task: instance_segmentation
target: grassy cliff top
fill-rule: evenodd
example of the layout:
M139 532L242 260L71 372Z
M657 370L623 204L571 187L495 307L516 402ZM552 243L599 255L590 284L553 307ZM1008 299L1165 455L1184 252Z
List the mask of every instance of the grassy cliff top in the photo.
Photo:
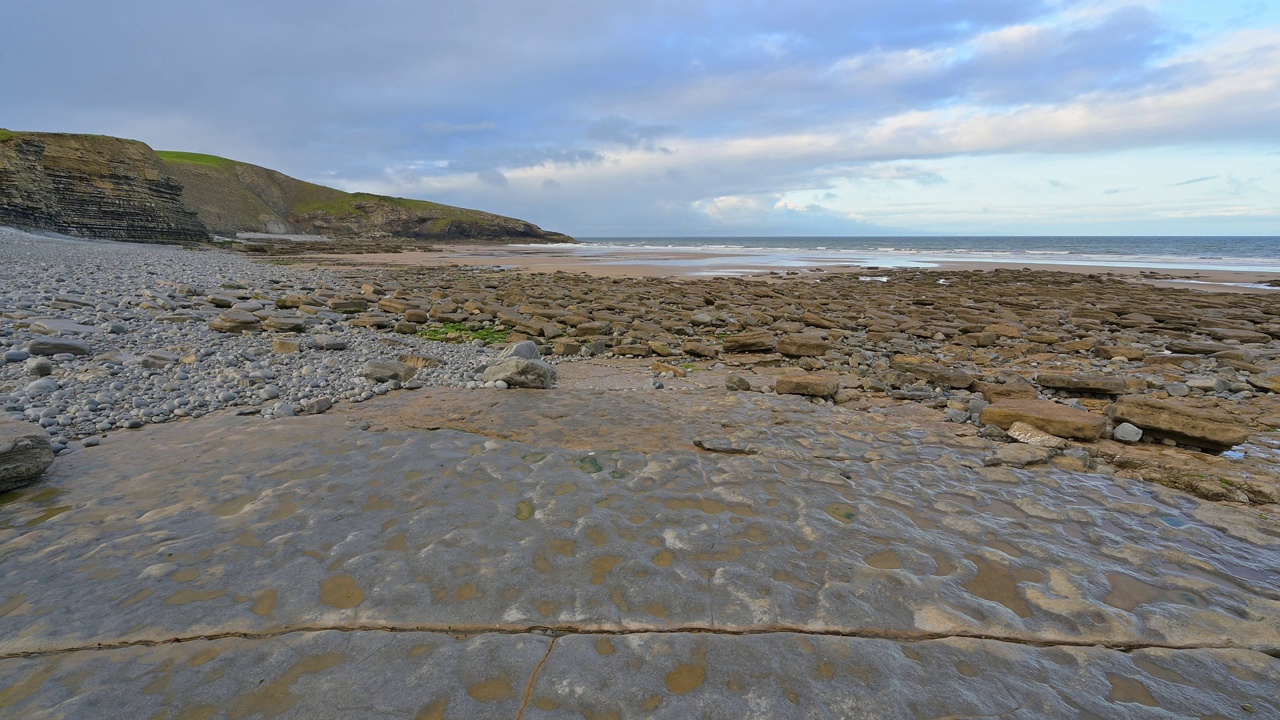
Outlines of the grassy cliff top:
M0 128L0 142L2 142L18 136L20 133L3 128Z
M489 213L420 200L358 192L350 193L280 175L288 181L287 195L289 201L285 213L290 215L320 212L337 217L361 215L366 213L357 206L366 202L379 202L411 210L430 211L437 217L456 219L477 220L499 217ZM157 155L169 166L193 166L226 174L228 180L235 178L237 168L251 168L257 170L267 170L255 165L208 154L174 151L156 151Z

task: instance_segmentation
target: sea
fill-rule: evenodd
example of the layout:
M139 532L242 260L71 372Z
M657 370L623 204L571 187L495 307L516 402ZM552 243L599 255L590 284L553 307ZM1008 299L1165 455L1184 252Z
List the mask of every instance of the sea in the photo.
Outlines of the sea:
M642 257L651 253L656 258L665 254L662 263L705 266L708 274L723 274L735 264L759 268L760 264L784 270L818 265L868 265L888 268L931 267L958 262L995 262L1028 265L1069 265L1211 271L1280 272L1280 236L1149 236L1017 237L931 236L927 237L642 237L582 238L581 254L604 254L622 249ZM715 258L683 257L696 250L714 254Z

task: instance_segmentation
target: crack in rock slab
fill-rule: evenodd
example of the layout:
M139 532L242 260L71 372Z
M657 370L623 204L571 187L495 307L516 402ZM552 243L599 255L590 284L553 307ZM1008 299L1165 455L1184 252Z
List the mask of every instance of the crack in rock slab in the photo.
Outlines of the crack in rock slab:
M1258 718L1279 714L1280 661L1253 651L1140 649L1128 653L1097 647L1039 647L968 638L946 638L912 642L777 632L751 635L692 633L569 634L553 637L527 633L450 634L316 631L268 638L224 638L37 657L0 659L0 714L26 718L173 717L344 717L382 713L390 716L464 718L598 716L678 718L825 717L875 716L879 718L958 717L1239 717L1247 705Z

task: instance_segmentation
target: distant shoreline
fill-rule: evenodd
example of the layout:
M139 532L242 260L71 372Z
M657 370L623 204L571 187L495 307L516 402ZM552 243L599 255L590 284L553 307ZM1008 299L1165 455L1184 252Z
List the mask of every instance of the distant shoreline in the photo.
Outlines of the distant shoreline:
M1153 260L1150 264L1112 265L1086 261L1068 262L989 261L964 258L918 260L915 264L859 263L835 255L798 251L787 261L779 263L779 253L703 248L626 248L585 244L572 246L481 246L459 245L438 246L438 252L414 252L311 256L329 266L480 265L520 269L535 272L582 272L601 277L766 277L775 272L817 277L827 273L857 273L869 275L907 270L922 270L935 272L1008 269L1107 274L1157 285L1195 289L1269 293L1280 289L1266 287L1266 283L1280 281L1280 270L1235 270L1174 267Z

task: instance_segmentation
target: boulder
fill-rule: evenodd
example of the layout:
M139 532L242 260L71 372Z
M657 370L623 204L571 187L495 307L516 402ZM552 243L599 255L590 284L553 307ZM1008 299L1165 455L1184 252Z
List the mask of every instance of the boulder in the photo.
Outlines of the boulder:
M1112 432L1112 439L1123 443L1130 444L1136 443L1140 441L1143 435L1143 431L1139 428L1127 422L1116 425Z
M302 317L297 315L281 314L275 314L262 321L262 327L265 329L278 332L286 332L293 333L306 331L307 325L306 320Z
M615 346L613 349L614 355L625 357L648 357L652 354L652 350L647 344L629 343Z
M557 376L555 368L540 360L533 360L513 356L499 361L485 370L482 377L484 382L505 382L509 388L527 388L548 389L554 386Z
M1275 393L1280 393L1280 374L1265 374L1263 375L1246 377L1249 384L1256 388Z
M26 350L30 355L49 356L65 353L77 355L87 355L92 354L91 347L86 343L77 339L46 336L30 339Z
M1038 373L1035 380L1044 387L1075 392L1107 394L1123 394L1126 388L1124 378L1101 375L1087 374L1072 375L1049 373Z
M715 347L709 344L699 341L690 340L684 342L681 346L681 351L687 355L694 357L713 358L717 357L719 352Z
M1234 340L1244 343L1265 343L1271 341L1271 336L1267 334L1251 330L1227 328L1214 328L1206 331L1208 335L1216 340L1224 341L1229 340Z
M417 369L434 368L442 366L443 362L440 358L432 356L424 356L413 354L403 354L398 357L399 361Z
M1175 341L1167 344L1166 348L1170 353L1177 354L1200 355L1210 355L1216 353L1233 349L1231 346L1222 344L1215 343L1184 341Z
M209 323L209 328L214 331L228 333L249 331L254 332L260 331L262 327L260 319L251 313L237 310L227 310Z
M326 304L329 309L335 312L344 313L351 313L362 312L368 309L368 301L363 298L357 297L337 297L329 300Z
M802 374L786 375L778 378L775 385L775 391L779 394L791 394L825 398L834 396L840 390L840 384L838 378L828 375L824 375L816 374Z
M321 334L312 336L311 339L313 346L318 349L339 351L347 349L347 344L346 340L339 337Z
M772 352L778 347L778 339L770 332L762 330L758 331L750 331L726 337L723 341L724 352L731 353L762 352Z
M1008 435L1022 443L1042 447L1058 449L1066 447L1067 441L1063 438L1042 431L1023 422L1014 422L1007 431Z
M1006 431L1016 422L1022 422L1032 427L1055 436L1090 441L1097 440L1105 428L1107 419L1102 416L1053 402L1040 400L1000 400L983 409L980 416L980 422L985 425L994 425Z
M47 433L37 425L25 422L0 421L0 492L5 492L31 484L51 465L54 459Z
M975 383L973 390L981 393L988 402L996 402L1015 399L1035 400L1039 398L1039 393L1035 386L1026 382L998 383L979 381Z
M820 357L832 348L832 344L820 336L812 334L790 334L783 337L776 342L777 352L789 357Z
M324 413L332 407L333 403L330 397L320 397L307 402L303 407L302 414L307 415L316 415Z
M408 364L394 360L377 359L368 361L357 370L358 375L368 378L377 382L386 382L393 380L407 381L413 378L418 370Z
M91 334L101 332L102 328L81 324L70 320L51 318L32 319L29 328L32 332L47 335L57 335L61 333L78 334Z
M141 365L146 368L155 369L162 369L167 366L177 364L180 358L178 354L166 351L158 350L148 352L141 357Z
M1164 401L1143 397L1123 397L1108 409L1108 414L1117 421L1129 423L1139 428L1147 435L1215 451L1227 450L1246 441L1250 434L1248 428L1236 423L1230 415L1210 410L1187 407L1176 402Z
M501 352L498 358L499 361L512 357L516 357L523 358L527 360L538 360L542 357L536 342L527 340L510 344Z
M295 309L307 305L315 305L320 301L306 294L292 294L276 299L274 303L277 308L284 309Z
M991 466L1006 466L1018 468L1046 462L1059 452L1053 448L1024 444L1008 444L998 448L993 455L987 458L984 464Z
M894 357L890 363L892 368L926 381L931 385L953 388L966 389L974 385L974 378L963 371L935 363L919 361L902 357Z

